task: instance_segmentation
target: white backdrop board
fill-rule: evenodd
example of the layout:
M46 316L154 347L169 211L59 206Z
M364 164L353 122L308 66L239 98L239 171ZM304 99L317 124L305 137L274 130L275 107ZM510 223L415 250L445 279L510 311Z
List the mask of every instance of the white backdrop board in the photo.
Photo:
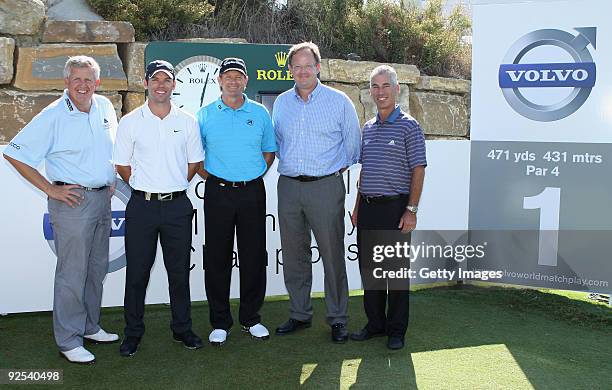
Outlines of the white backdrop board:
M53 277L56 260L49 241L49 232L45 230L44 216L47 211L46 200L43 194L21 178L6 161L0 162L0 181L4 184L0 202L0 236L2 240L2 250L0 254L0 313L12 313L51 310L53 295ZM428 166L419 215L418 229L465 230L467 226L469 167L469 141L427 141ZM123 306L125 270L121 265L123 261L123 211L125 207L125 189L119 188L113 200L113 232L111 237L110 264L111 271L107 276L104 286L103 306ZM276 201L276 183L278 177L275 164L265 177L267 193L267 249L268 253L267 296L286 294L282 274L282 254L280 242ZM194 208L192 268L190 277L192 300L197 301L205 299L202 263L202 247L205 235L202 200L203 182L194 178L189 192ZM344 176L347 187L346 212L346 235L345 240L347 269L350 289L360 289L361 283L356 257L355 234L349 216L354 204L359 167L354 165ZM161 250L158 246L158 256L152 272L146 299L147 303L168 303L167 279L163 265ZM313 291L323 291L323 269L317 250L313 248ZM231 295L237 298L239 290L238 269L233 269Z
M608 292L612 290L612 263L609 256L609 242L612 237L612 182L609 178L612 167L612 26L612 2L605 0L560 0L520 1L476 0L473 7L473 59L470 210L469 223L472 239L490 242L486 266L503 272L502 283L587 291Z

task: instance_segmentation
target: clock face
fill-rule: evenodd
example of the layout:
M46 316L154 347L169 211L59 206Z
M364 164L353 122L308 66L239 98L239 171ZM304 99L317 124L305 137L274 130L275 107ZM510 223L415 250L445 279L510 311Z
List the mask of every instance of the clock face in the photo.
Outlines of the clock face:
M217 78L218 73L221 60L211 56L195 56L186 59L176 65L176 86L172 98L173 102L179 107L194 115L202 107L217 99L221 94Z

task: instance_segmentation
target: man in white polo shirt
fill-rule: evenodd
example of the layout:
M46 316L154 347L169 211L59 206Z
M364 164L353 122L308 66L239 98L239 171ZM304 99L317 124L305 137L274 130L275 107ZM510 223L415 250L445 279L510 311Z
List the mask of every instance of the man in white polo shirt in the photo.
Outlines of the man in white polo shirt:
M95 362L95 357L83 347L83 339L99 343L110 343L118 341L118 335L106 333L99 325L103 283L108 267L111 215L110 200L112 195L115 175L111 160L113 141L117 126L116 114L110 100L94 93L100 82L100 67L92 57L76 56L68 59L64 68L65 89L63 96L49 105L18 133L5 150L5 157L23 177L48 196L48 207L52 226L57 259L54 287L53 324L55 339L63 357L73 363L90 364ZM47 179L36 169L44 159Z
M119 124L113 158L118 173L134 189L126 208L125 242L127 265L124 302L125 336L120 348L121 356L134 356L146 328L143 321L145 297L151 270L155 260L158 238L161 243L165 267L168 275L169 290L172 315L171 327L174 340L182 343L187 349L197 349L203 346L202 340L192 330L189 272L192 229L193 206L186 194L189 183L201 165L203 153L198 125L194 117L172 104L170 99L176 84L173 65L165 61L156 60L147 65L144 84L148 94L147 102L122 118Z

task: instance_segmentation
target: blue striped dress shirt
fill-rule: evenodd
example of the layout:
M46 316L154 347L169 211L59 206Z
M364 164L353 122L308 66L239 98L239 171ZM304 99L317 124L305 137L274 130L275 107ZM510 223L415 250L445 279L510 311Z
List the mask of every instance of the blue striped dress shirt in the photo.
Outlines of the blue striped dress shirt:
M357 163L359 159L361 134L358 118L353 104L346 94L342 92L324 85L317 80L317 85L306 102L299 96L295 87L278 96L274 104L272 117L279 149L277 153L279 160L278 170L279 174L293 177L302 175L315 176L324 176Z

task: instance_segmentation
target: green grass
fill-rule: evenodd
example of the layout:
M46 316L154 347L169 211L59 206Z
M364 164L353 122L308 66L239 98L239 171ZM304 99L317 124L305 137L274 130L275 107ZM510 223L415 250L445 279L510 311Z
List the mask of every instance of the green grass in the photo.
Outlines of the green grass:
M77 366L60 359L53 340L50 313L23 314L0 317L0 368L58 368L64 371L64 387L74 388L197 389L221 388L276 389L306 388L327 389L349 388L360 389L437 389L514 388L563 389L610 388L612 382L612 308L539 291L465 286L461 288L435 288L411 292L411 315L406 348L397 352L386 350L384 338L338 345L330 343L329 329L324 320L324 302L318 298L314 300L315 315L312 328L284 337L272 337L267 341L256 341L240 332L237 324L224 347L215 348L207 344L202 350L190 351L171 341L169 308L162 305L148 306L146 312L147 331L135 358L121 358L118 353L118 345L94 345L89 348L98 357L95 366ZM289 316L287 298L274 298L266 301L262 313L264 323L272 330ZM208 307L203 303L194 303L193 308L194 330L204 338L209 334ZM120 331L123 327L122 308L103 309L102 326L109 331ZM358 330L365 322L360 296L351 295L349 329ZM238 303L233 301L234 313Z

